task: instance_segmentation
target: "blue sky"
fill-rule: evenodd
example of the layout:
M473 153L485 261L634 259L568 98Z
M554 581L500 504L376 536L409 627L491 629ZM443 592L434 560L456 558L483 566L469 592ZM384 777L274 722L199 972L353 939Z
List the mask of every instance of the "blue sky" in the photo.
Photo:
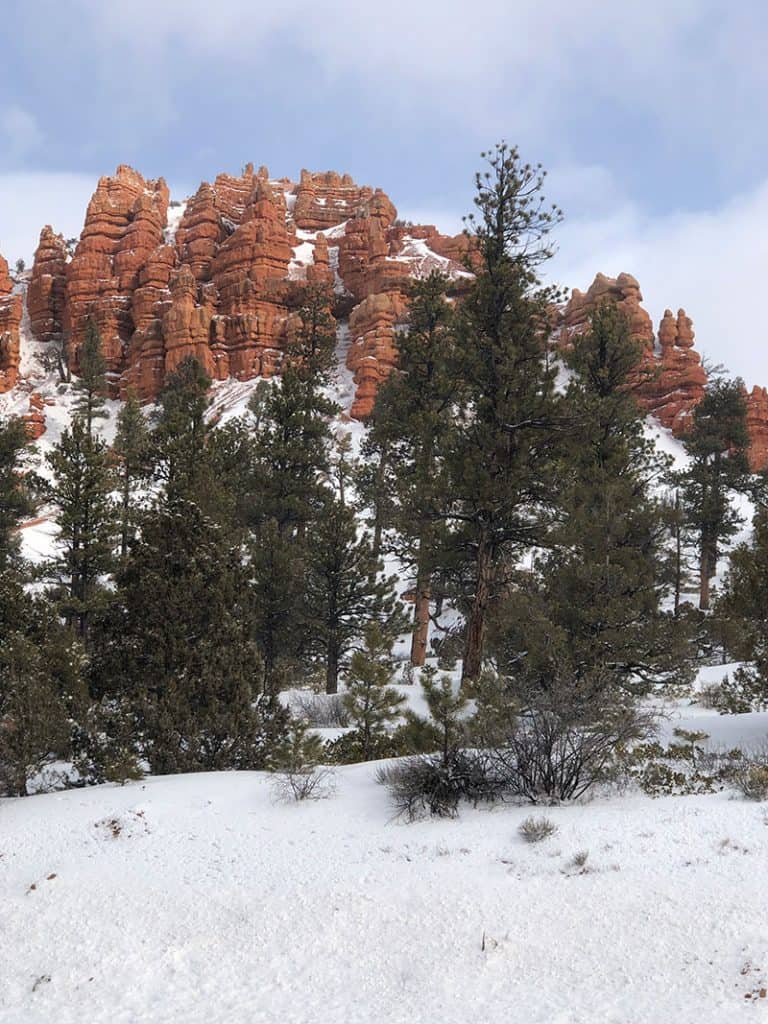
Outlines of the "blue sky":
M471 207L472 178L481 150L503 136L550 170L548 193L566 212L555 271L564 285L585 287L598 269L611 274L627 269L639 278L654 319L668 306L685 306L694 319L700 348L752 382L768 383L768 353L755 312L768 262L768 132L768 5L755 0L646 0L641 4L580 0L487 0L479 6L453 0L396 0L368 5L361 0L217 0L34 0L2 9L3 59L0 63L0 250L10 259L30 255L42 223L73 235L98 176L128 162L149 176L164 175L178 197L221 170L238 171L245 162L266 163L274 175L297 176L300 168L346 170L359 181L384 187L403 215L455 230Z

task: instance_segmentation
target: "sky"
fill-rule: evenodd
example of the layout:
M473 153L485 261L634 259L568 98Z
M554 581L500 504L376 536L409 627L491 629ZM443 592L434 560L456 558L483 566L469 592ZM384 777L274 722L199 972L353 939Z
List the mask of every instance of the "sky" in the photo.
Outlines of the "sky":
M4 46L0 70L0 251L11 261L31 257L40 229L47 222L70 238L81 230L85 207L99 177L128 162L148 177L164 176L179 199L222 170L237 174L245 163L266 164L274 176L298 177L300 169L348 171L359 182L385 188L403 217L457 232L470 209L481 152L503 138L548 170L546 196L565 210L550 275L568 288L586 288L597 272L635 274L655 321L667 307L684 307L694 320L698 349L750 383L768 384L768 342L758 310L768 259L768 3L758 0L646 0L641 5L589 0L486 0L476 7L465 0L282 0L268 4L253 0L34 0L0 7Z

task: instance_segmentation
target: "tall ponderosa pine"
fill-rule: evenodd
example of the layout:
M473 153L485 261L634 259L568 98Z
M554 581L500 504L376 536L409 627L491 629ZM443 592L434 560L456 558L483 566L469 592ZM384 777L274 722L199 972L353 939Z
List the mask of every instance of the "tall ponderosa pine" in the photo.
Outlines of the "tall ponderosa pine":
M147 424L134 391L129 392L117 418L117 427L113 449L118 458L117 473L119 496L119 512L120 556L123 560L127 556L128 545L134 534L138 518L136 495L137 487L149 472L149 433Z
M748 490L749 484L749 467L747 454L749 442L746 420L746 402L743 382L738 378L733 380L717 379L710 383L704 397L694 409L690 429L682 440L691 462L688 469L679 475L685 517L695 535L700 567L700 595L699 606L703 611L709 608L711 579L715 573L721 544L735 533L741 520L731 501L732 492Z
M326 503L314 527L307 553L305 585L306 618L310 647L322 664L325 673L326 693L337 693L339 673L350 650L373 620L389 628L390 633L399 626L400 609L395 597L391 580L380 578L381 564L374 556L367 536L359 537L354 512L333 498L326 497Z
M94 420L106 418L108 414L105 407L105 400L107 393L107 365L102 352L102 340L95 320L91 317L87 321L85 337L78 351L78 363L79 375L73 386L76 397L74 407L75 411L83 420L88 438L94 435Z
M60 605L65 620L84 638L87 634L92 614L103 604L104 594L100 579L111 570L113 561L113 544L116 532L115 510L111 495L114 485L114 476L107 447L101 439L89 432L85 418L76 414L70 427L64 430L58 443L46 458L54 478L49 492L58 509L57 522L60 530L58 541L60 551L51 568L63 589Z
M449 514L472 567L473 582L469 596L463 672L464 680L476 680L481 672L489 607L502 586L501 569L527 548L540 542L547 531L558 490L555 468L558 404L554 389L555 368L548 362L548 312L556 292L540 285L536 268L552 255L545 239L561 214L546 204L542 194L544 171L522 162L516 149L500 143L488 157L488 170L476 178L478 215L470 220L477 242L476 278L457 315L458 374L461 384L448 460L450 469Z
M568 358L573 374L566 397L571 426L560 469L559 521L550 533L548 552L538 560L540 587L532 610L521 618L524 590L512 601L507 618L510 636L516 636L517 649L509 651L507 669L514 674L516 664L528 661L528 675L534 677L533 661L541 658L540 671L543 680L556 664L558 673L571 673L574 689L582 694L599 686L614 692L678 678L685 669L687 651L682 631L672 615L662 611L661 602L670 581L665 509L656 494L667 466L644 433L644 423L632 393L643 378L641 346L631 339L628 319L612 304L601 305L593 315L588 332L574 338Z
M444 497L447 487L443 468L446 441L454 424L451 414L457 391L453 325L454 312L446 297L447 279L433 272L427 279L415 282L412 287L407 330L398 335L398 366L378 391L367 447L388 454L382 462L382 478L372 480L387 491L387 502L380 505L379 514L394 531L396 551L402 562L411 564L415 571L415 601L410 663L423 666L427 651L432 577L438 550L437 538L444 515Z
M257 478L254 482L252 521L255 528L271 519L275 522L281 535L302 538L319 507L323 482L330 470L331 434L329 420L340 408L323 393L329 381L335 343L335 324L329 309L332 296L327 288L307 285L296 298L298 323L281 376L268 392L256 394L249 408L254 419Z

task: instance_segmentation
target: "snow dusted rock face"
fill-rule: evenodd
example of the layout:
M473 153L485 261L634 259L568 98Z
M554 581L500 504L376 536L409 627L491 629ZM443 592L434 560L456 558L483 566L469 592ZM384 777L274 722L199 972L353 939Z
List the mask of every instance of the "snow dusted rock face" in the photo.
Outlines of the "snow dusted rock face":
M703 396L707 378L699 355L694 349L694 334L691 320L681 308L675 316L668 308L660 323L658 334L660 354L652 359L651 363L654 368L658 367L658 377L646 385L641 391L641 397L647 409L666 427L672 430L676 436L684 435L688 427L692 410Z
M33 340L47 343L63 335L67 339L74 373L88 320L93 315L100 330L114 395L133 389L144 402L155 399L170 372L188 355L196 356L213 380L246 380L279 372L287 345L295 329L296 290L303 284L326 284L338 295L344 315L353 310L347 366L353 373L357 392L351 411L358 418L370 414L378 384L396 363L395 330L405 319L409 280L438 269L460 280L467 276L462 263L468 248L467 238L442 236L433 226L402 226L392 201L379 189L357 185L348 174L301 172L300 182L270 179L268 169L247 164L241 175L219 174L213 184L203 183L186 204L171 204L165 180L149 181L127 165L101 179L87 209L83 231L70 260L64 239L47 226L41 234L28 289L29 329ZM0 389L9 390L16 382L21 297L0 306L0 336L10 335L0 357Z
M20 337L19 332L23 310L21 294L13 293L13 283L10 277L6 260L0 254L0 394L10 390L17 384L20 358Z

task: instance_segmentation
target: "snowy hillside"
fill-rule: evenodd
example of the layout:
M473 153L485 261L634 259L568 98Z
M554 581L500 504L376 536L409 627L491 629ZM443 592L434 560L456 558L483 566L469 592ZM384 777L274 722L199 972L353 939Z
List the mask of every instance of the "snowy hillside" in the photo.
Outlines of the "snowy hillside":
M270 777L256 772L156 778L120 787L101 787L0 803L0 1023L5 1024L125 1024L182 1021L186 1024L313 1024L324 1019L352 1024L497 1024L718 1024L753 1019L768 979L764 866L768 857L767 807L723 794L692 797L605 796L584 805L546 809L560 832L539 845L526 845L516 830L531 808L501 805L491 809L464 809L458 820L394 821L385 790L376 784L374 763L337 769L335 794L327 801L293 807L274 803ZM573 861L580 851L589 851L582 866Z

